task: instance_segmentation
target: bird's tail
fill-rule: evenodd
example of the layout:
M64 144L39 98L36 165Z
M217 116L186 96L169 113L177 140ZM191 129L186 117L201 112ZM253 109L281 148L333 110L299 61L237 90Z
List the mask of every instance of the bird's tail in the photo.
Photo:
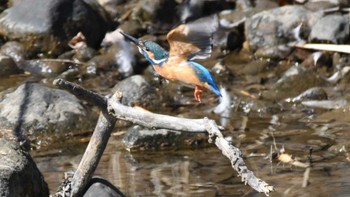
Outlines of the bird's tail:
M217 95L221 97L223 96L221 94L220 91L216 85L214 86L210 84L209 85L210 89Z

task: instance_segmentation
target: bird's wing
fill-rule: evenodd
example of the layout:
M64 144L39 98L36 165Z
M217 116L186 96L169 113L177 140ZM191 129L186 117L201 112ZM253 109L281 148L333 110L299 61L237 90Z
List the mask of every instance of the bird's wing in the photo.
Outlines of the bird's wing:
M169 56L177 55L179 56L183 56L188 59L192 60L193 59L204 59L209 57L212 51L212 36L214 32L218 29L218 18L215 14L214 16L206 17L187 24L183 24L172 30L167 34L167 39L169 43L170 47L170 52Z

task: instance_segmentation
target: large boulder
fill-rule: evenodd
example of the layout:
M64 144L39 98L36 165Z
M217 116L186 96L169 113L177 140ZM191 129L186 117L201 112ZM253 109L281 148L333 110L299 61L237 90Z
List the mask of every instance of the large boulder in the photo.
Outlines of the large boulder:
M308 34L312 25L320 18L322 17L322 12L312 12L301 6L285 6L269 10L258 13L247 19L245 26L246 39L249 46L257 55L272 58L282 58L289 53L289 48L284 47L288 42L297 41L299 35L301 39L304 39L302 34ZM302 25L299 32L296 31L299 25Z
M327 15L322 18L315 23L312 27L309 39L312 42L322 42L338 44L343 44L348 42L350 34L349 33L350 23L349 25L349 20L348 16L336 15Z
M51 88L35 83L27 83L20 86L13 92L6 94L0 102L0 128L8 128L25 135L36 135L44 132L53 131L60 132L67 131L72 131L84 128L89 125L87 122L93 122L87 120L86 111L75 96L65 91Z
M10 141L5 139L0 139L0 153L1 157L0 164L0 196L5 197L42 197L49 196L49 192L48 187L42 175L38 169L35 163L28 152L24 151L19 144L20 143Z
M5 10L0 17L0 35L1 35L10 40L19 40L24 43L26 43L26 49L32 52L58 53L68 47L68 41L79 32L83 33L89 46L95 47L99 47L100 43L111 24L103 9L93 0L88 1L76 0L24 0Z

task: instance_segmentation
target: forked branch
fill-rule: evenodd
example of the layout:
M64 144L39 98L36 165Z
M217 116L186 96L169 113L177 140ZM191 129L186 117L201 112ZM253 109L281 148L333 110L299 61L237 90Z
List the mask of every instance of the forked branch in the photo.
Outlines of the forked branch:
M158 114L149 112L139 109L123 105L120 101L122 94L118 92L106 101L106 99L100 95L85 89L76 84L68 82L62 79L58 79L53 83L58 87L69 91L80 98L85 100L100 107L102 112L100 118L107 121L99 121L99 123L96 127L85 154L72 180L71 187L72 192L70 196L77 196L85 188L73 188L76 187L86 187L87 183L96 167L96 165L100 159L106 145L112 128L116 119L120 119L133 122L133 123L152 128L162 128L188 132L208 132L209 136L209 142L215 144L230 161L233 167L242 178L244 183L249 185L258 192L263 192L268 196L270 192L274 190L273 187L255 176L253 172L248 169L242 157L240 150L232 145L231 141L225 138L220 131L215 121L207 118L201 119L192 119L182 118ZM101 126L101 122L105 122L108 126ZM89 147L94 147L92 152Z
M249 185L258 192L264 192L268 197L268 194L275 189L264 181L256 177L253 172L248 169L243 159L239 149L232 145L232 143L222 135L215 121L207 118L201 119L192 119L182 118L158 114L126 106L120 103L121 93L117 92L108 100L108 111L114 115L118 119L127 120L146 127L155 128L162 128L190 132L206 131L209 135L209 142L214 143L231 162L232 166L242 178L244 183Z

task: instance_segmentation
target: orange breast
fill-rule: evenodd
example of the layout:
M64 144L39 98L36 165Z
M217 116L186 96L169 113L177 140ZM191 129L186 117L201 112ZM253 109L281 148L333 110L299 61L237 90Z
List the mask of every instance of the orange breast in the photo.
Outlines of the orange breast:
M173 81L177 81L190 85L196 85L208 88L206 83L200 81L196 74L195 73L194 69L189 65L189 63L181 58L176 57L172 57L160 67L158 66L154 66L154 68L160 75L169 80Z

